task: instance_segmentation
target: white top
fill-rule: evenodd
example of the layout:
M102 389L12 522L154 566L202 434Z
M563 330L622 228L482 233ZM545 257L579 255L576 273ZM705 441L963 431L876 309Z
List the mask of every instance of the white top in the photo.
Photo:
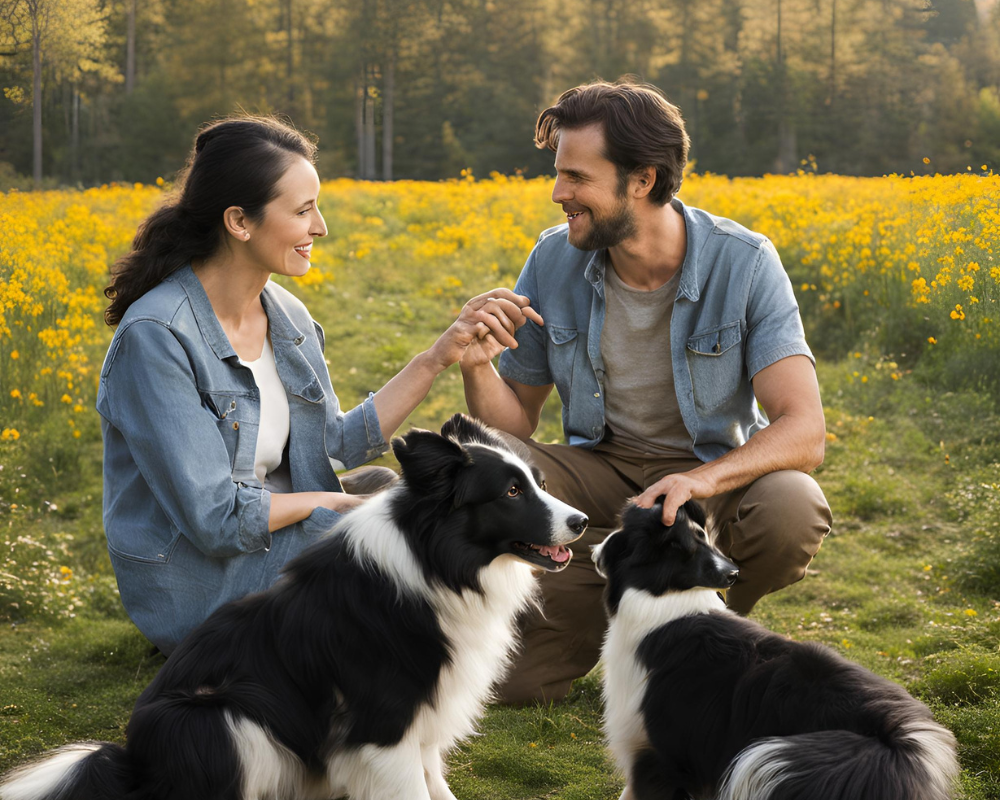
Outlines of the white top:
M252 371L260 396L260 415L255 454L255 476L269 490L290 491L290 487L283 486L286 481L269 479L281 464L282 456L288 441L290 426L288 402L284 387L279 377L269 336L267 336L260 357L253 362L240 359L240 363Z

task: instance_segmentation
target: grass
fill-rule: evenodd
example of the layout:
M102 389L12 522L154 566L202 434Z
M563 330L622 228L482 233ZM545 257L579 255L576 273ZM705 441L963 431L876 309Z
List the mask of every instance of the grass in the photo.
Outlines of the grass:
M835 510L835 527L804 581L762 601L754 616L771 629L800 640L819 641L908 688L957 734L964 769L959 797L968 800L1000 797L1000 599L997 465L1000 460L1000 421L992 398L969 391L945 395L868 368L869 382L854 381L858 357L820 366L829 433L828 458L816 474ZM162 663L121 612L101 534L99 444L90 432L87 446L72 460L59 449L57 437L40 434L30 449L0 449L0 495L20 498L19 509L0 512L5 572L18 578L0 584L0 772L49 747L84 739L121 740L134 701ZM462 745L451 757L451 786L461 800L532 798L603 800L617 797L622 784L611 768L602 743L599 674L579 680L567 702L546 707L490 708L481 724L482 735ZM451 321L456 301L424 293L418 280L373 269L299 292L326 329L331 373L345 408L378 387ZM431 428L464 406L458 372L452 368L407 423ZM548 441L559 437L558 407L548 404L538 436ZM462 286L463 296L487 289L494 276L485 275L480 284Z

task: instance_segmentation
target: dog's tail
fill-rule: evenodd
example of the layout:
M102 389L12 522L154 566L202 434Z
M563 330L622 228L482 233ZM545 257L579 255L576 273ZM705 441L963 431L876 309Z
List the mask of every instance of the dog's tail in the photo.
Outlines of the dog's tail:
M843 730L824 731L792 736L759 739L739 753L730 766L718 796L722 800L833 800L841 798L856 800L950 800L959 770L954 736L930 719L905 721L887 740L863 736Z
M126 797L134 786L133 767L126 750L121 745L96 742L88 742L64 746L4 776L0 785L0 800L119 800Z

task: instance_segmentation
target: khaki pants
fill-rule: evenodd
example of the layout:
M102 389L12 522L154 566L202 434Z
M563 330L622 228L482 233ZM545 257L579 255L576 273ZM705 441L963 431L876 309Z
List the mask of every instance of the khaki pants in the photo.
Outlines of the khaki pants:
M582 538L571 545L575 557L563 572L541 575L544 614L533 614L524 622L522 652L500 693L503 700L510 703L559 700L569 692L572 680L588 673L598 661L606 625L602 579L596 572L590 557L590 546L599 543L617 526L618 515L626 501L666 475L690 470L703 463L694 457L672 458L646 454L609 442L601 442L592 450L557 444L541 444L532 441L528 443L533 460L544 475L549 492L588 515L590 527ZM811 477L798 471L781 471L765 475L746 487L698 502L706 509L709 531L722 551L741 568L737 583L728 591L728 607L745 616L762 596L800 580L831 526L831 512L821 489Z

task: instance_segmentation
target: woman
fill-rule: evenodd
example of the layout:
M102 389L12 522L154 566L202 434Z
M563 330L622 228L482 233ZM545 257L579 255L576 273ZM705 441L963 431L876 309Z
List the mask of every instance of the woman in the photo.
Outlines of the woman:
M107 324L118 326L102 370L97 401L104 435L104 520L110 554L126 611L144 634L166 654L220 604L271 585L286 562L365 498L344 493L334 470L366 463L388 449L386 442L427 393L439 373L460 359L469 347L493 354L515 343L511 333L529 317L539 319L523 298L503 289L470 300L457 320L434 344L358 407L342 413L324 360L324 334L298 299L268 279L272 274L298 276L308 271L312 243L328 233L317 203L321 184L313 164L316 147L299 132L272 119L245 117L214 123L199 133L176 199L153 213L139 229L130 252L117 263L106 294L112 301L106 313Z

